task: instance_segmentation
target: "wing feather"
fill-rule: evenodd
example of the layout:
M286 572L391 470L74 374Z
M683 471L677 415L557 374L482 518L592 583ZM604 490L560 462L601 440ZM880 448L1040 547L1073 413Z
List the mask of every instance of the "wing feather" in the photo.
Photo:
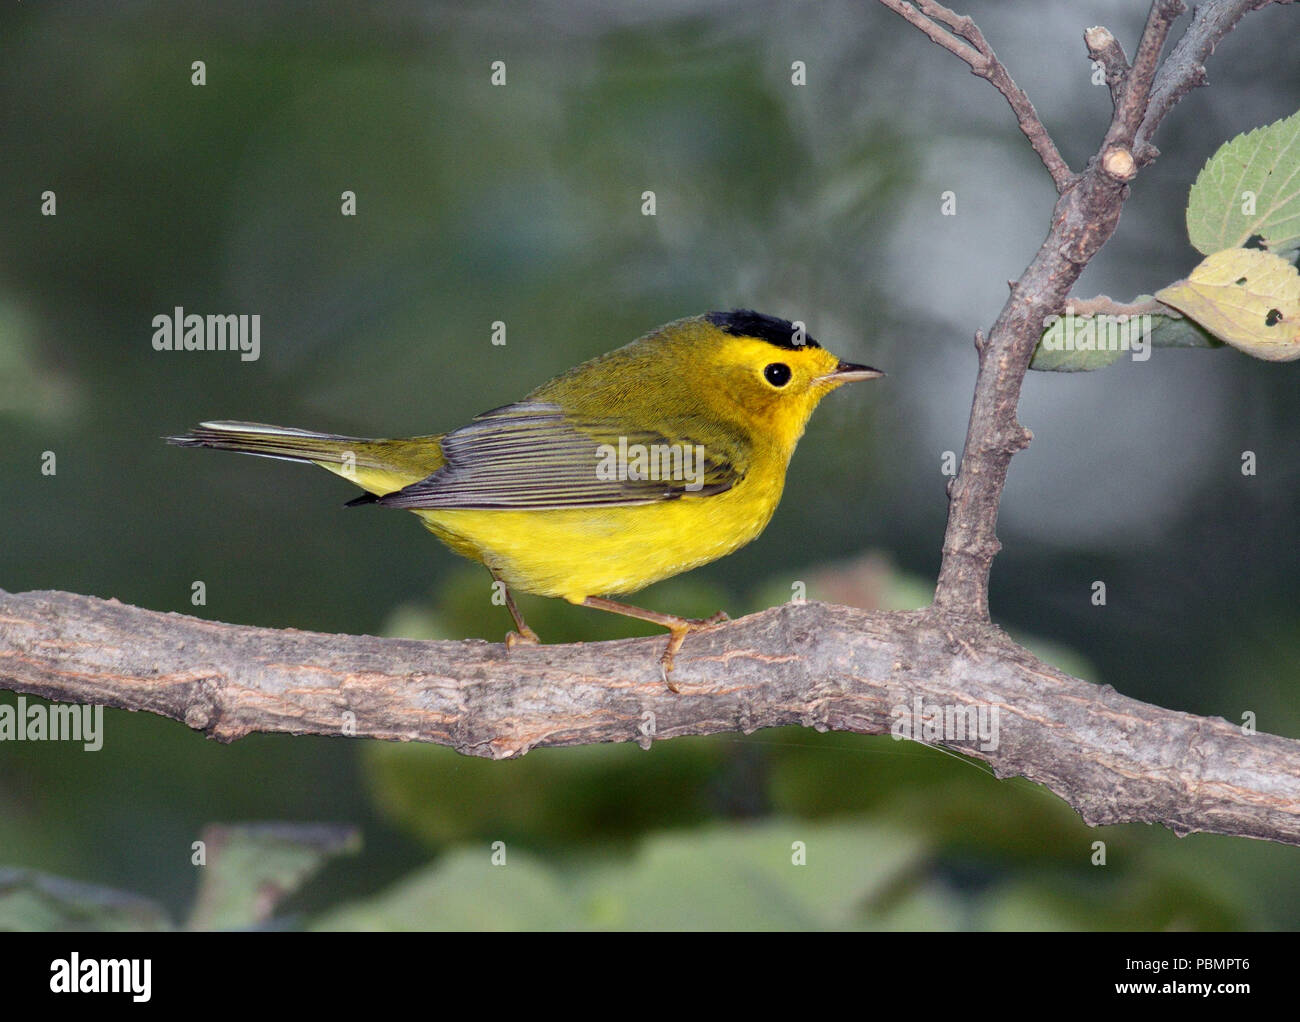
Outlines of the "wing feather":
M571 416L558 406L547 402L527 401L490 410L440 439L446 465L424 479L378 499L387 507L414 509L549 509L646 504L694 495L705 496L731 489L744 475L743 449L735 442L707 445L689 436L699 432L699 423L683 422L669 437L657 432L628 433L612 421ZM635 445L668 451L667 467L652 457L646 464L631 463L632 472L618 471L618 451L636 450ZM649 468L650 478L634 478L637 467Z

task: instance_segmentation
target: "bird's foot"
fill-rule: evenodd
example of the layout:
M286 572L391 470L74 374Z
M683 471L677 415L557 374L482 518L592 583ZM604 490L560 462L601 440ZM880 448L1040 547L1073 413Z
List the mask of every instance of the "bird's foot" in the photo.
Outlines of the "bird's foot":
M525 625L520 630L508 632L505 637L505 644L508 650L520 645L539 645L541 641L537 634L530 628Z
M668 689L674 693L680 693L679 689L672 679L675 657L681 648L687 636L693 632L702 630L713 625L729 620L725 611L720 611L707 618L695 619L680 619L677 625L668 625L670 632L669 642L660 660L661 670L661 677Z

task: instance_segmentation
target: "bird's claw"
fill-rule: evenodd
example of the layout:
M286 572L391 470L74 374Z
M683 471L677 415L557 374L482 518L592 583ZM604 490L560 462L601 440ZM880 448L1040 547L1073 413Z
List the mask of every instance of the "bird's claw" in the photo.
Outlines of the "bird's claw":
M661 678L669 690L674 693L679 693L680 689L672 680L675 656L690 633L730 619L725 611L720 611L707 618L685 620L682 627L672 631L667 647L660 660Z
M672 658L666 653L661 659L660 663L661 671L661 678L667 689L675 694L680 694L680 690L671 677L673 667Z
M536 633L525 626L522 631L511 631L506 634L505 639L505 644L508 650L520 645L540 645L540 640Z

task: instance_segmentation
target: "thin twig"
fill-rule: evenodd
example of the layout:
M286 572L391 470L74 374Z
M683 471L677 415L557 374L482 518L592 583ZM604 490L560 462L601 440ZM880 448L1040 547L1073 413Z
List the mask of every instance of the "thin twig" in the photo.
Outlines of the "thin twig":
M1102 66L1114 108L1118 109L1120 95L1130 70L1130 65L1122 45L1108 29L1102 26L1094 26L1085 30L1084 37L1090 56Z
M1192 24L1161 66L1151 89L1147 108L1135 137L1135 150L1140 165L1148 164L1158 154L1151 142L1165 116L1190 91L1207 83L1208 79L1204 64L1222 38L1230 32L1245 14L1275 4L1291 3L1295 0L1224 0L1220 2L1199 4L1194 12Z
M990 82L1007 100L1016 116L1020 128L1050 174L1059 194L1069 188L1075 178L1025 92L1017 85L973 21L932 0L879 0L882 4L925 33L931 40L953 53L969 65L973 74Z
M1147 110L1150 93L1160 66L1160 59L1172 24L1187 9L1182 0L1155 0L1151 7L1130 71L1126 78L1103 148L1109 145L1122 145L1131 149L1137 132Z
M1182 313L1154 299L1142 302L1125 303L1116 301L1105 295L1101 295L1090 299L1068 298L1065 305L1066 311L1077 317L1092 317L1098 315L1128 316L1149 315L1160 315L1175 319L1184 318Z

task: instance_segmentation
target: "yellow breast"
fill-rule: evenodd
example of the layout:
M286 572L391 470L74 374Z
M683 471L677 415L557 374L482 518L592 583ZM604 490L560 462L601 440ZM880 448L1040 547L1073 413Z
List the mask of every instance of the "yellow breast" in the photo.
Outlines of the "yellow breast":
M424 510L416 512L430 530L457 553L488 565L511 589L580 603L588 596L626 594L724 556L757 537L771 518L781 496L785 472L785 465L752 468L745 478L724 493L641 505L547 510Z

